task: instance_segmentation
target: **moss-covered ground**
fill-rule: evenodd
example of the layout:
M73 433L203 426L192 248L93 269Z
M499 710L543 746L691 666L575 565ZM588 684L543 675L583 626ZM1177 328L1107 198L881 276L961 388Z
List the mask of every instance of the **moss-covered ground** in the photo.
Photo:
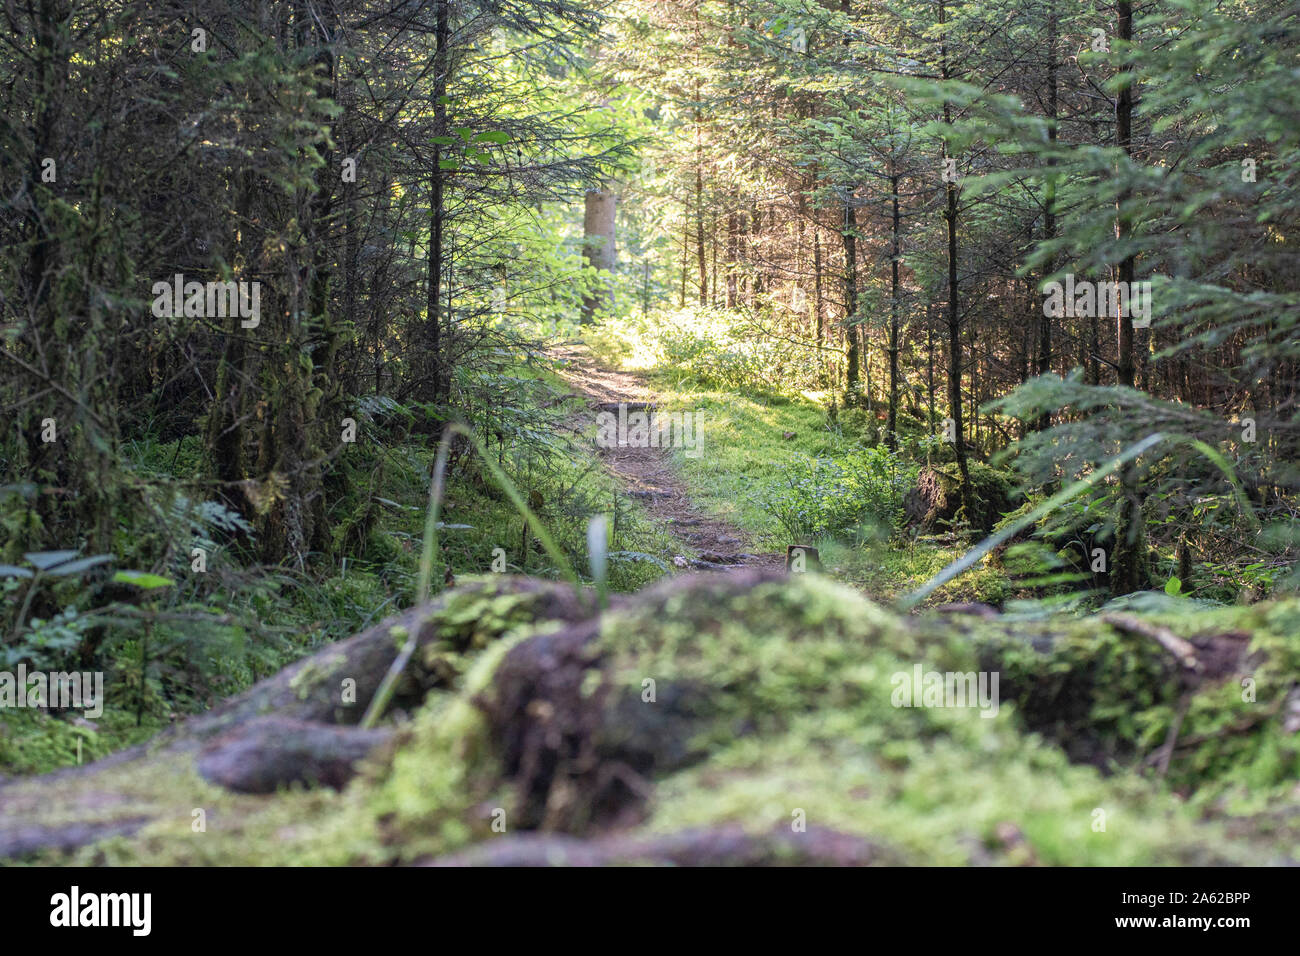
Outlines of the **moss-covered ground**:
M531 619L517 600L506 609L491 587L429 611L450 644L468 649L465 671L401 722L397 746L376 756L345 792L294 790L258 797L227 794L196 775L191 752L162 751L119 765L54 781L31 779L0 790L3 816L46 826L148 818L139 830L73 852L82 863L385 863L427 860L533 828L591 838L612 832L644 836L734 824L758 833L803 825L869 838L890 861L917 864L1150 864L1295 862L1299 744L1289 709L1300 657L1300 608L1289 602L1147 621L1192 640L1214 675L1191 687L1156 642L1099 622L1021 624L942 615L901 618L822 576L686 577L635 596L586 625ZM1001 697L995 717L975 707L895 707L896 676L919 665L927 672L999 672ZM545 773L506 758L512 733L565 736ZM573 679L526 670L546 640L570 649L580 673ZM512 669L529 675L532 704L504 719L492 709ZM1180 740L1163 775L1148 763L1181 710ZM1210 659L1224 635L1245 635L1235 656ZM630 783L612 807L608 780L619 773ZM1069 742L1089 739L1088 759L1071 759ZM38 862L65 859L48 851Z

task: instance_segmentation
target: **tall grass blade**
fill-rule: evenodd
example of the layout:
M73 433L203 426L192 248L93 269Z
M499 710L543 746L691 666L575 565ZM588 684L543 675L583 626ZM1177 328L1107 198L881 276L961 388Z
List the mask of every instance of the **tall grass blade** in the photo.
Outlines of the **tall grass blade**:
M464 425L452 423L445 429L434 464L416 591L416 607L429 601L433 584L435 558L439 553L437 532L440 509L445 487L445 474L453 434L460 434L467 438L471 446L486 465L493 478L525 520L545 550L575 587L581 588L581 581L576 571L543 524L527 505L519 491L492 458L476 435ZM360 725L363 729L372 727L386 710L397 682L414 652L418 636L418 628L409 635L402 649L392 663L370 703Z

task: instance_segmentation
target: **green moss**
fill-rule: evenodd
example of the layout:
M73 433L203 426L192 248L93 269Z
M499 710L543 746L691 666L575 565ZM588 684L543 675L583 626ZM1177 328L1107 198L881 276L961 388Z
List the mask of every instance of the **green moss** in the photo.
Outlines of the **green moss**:
M460 650L479 650L520 624L530 623L536 616L535 608L544 597L540 592L528 591L499 593L495 586L505 579L482 576L466 578L461 588L449 593L442 605L430 618L439 629L439 639Z
M803 810L808 824L863 836L893 851L892 858L917 865L959 865L971 863L1074 865L1129 865L1252 862L1246 849L1230 846L1219 827L1208 827L1137 779L1103 779L1089 768L1068 765L1057 750L1022 740L1008 720L984 721L972 715L959 732L929 741L905 737L884 742L851 721L830 721L838 733L832 737L821 719L799 720L788 734L761 742L740 741L712 756L705 764L669 778L656 792L646 830L661 832L735 822L756 833L791 825L794 809ZM1092 828L1104 818L1104 832Z
M598 640L612 713L642 695L647 677L655 681L657 701L688 715L695 732L688 747L702 762L657 776L644 829L651 833L737 821L759 833L789 822L796 807L813 823L869 837L912 863L994 862L1105 865L1259 862L1262 846L1234 838L1231 826L1206 822L1157 783L1126 772L1107 778L1092 767L1070 763L1060 749L1024 731L1013 704L989 720L975 710L893 707L890 677L920 661L928 670L977 670L980 638L957 627L911 627L845 589L815 576L799 576L786 583L766 583L740 594L701 586L608 615ZM381 791L387 798L374 806L398 832L439 835L420 844L428 851L436 841L445 850L490 835L482 805L509 806L509 790L493 779L493 761L478 714L460 709L458 729L430 714L418 748L406 748ZM473 760L462 759L456 748L471 739ZM1086 637L1081 630L1063 638L1070 647Z
M967 471L971 485L972 498L970 503L971 513L964 515L960 509L960 472L955 462L934 468L934 473L938 478L942 499L935 504L935 513L945 518L950 515L959 521L964 519L974 528L987 532L994 528L1004 515L1019 504L1020 498L1010 474L977 461L967 461Z
M309 658L291 679L289 686L299 700L307 700L321 684L336 676L340 667L346 665L348 659L341 652L322 658Z
M1164 627L1195 644L1211 640L1241 659L1246 679L1237 673L1201 679L1190 691L1182 681L1171 656L1150 638L1121 631L1095 619L1023 626L1016 632L985 630L986 663L1003 671L1003 694L1017 701L1026 725L1056 740L1076 757L1100 764L1150 765L1154 752L1165 743L1185 703L1187 710L1178 728L1178 744L1168 765L1167 781L1175 790L1212 795L1239 784L1285 791L1300 773L1300 740L1286 729L1282 713L1300 670L1300 602L1291 601L1245 608L1195 609L1145 615L1147 623Z
M869 706L872 719L888 723L900 713L889 705L889 675L902 668L904 660L918 651L914 636L892 616L824 577L799 575L789 583L769 582L740 595L726 593L724 584L712 595L708 590L671 594L662 604L652 603L608 617L599 641L610 662L607 669L618 695L639 696L644 678L655 679L659 695L677 690L688 696L691 713L710 718L699 745L712 748L728 740L744 728L761 733L781 731L791 717L812 707Z
M486 688L497 665L510 648L531 635L525 630L486 649L466 676L463 689L457 696L432 698L415 717L403 738L390 766L376 766L351 793L350 815L354 831L371 834L380 860L407 860L449 852L490 834L491 808L512 806L514 797L503 783L490 746L485 718L472 699Z

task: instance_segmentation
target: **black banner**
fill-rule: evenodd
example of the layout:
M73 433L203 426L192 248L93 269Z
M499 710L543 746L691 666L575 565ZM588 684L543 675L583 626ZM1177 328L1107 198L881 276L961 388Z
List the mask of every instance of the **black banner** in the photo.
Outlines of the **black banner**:
M12 867L0 871L8 943L75 937L78 946L96 938L129 946L146 941L217 944L242 942L374 946L431 933L432 943L452 929L498 943L513 936L558 938L566 932L592 939L679 937L771 938L783 932L818 940L847 932L864 941L883 931L946 947L960 937L990 941L1133 939L1184 943L1193 935L1226 943L1288 928L1293 921L1295 875L1287 870L1039 869L840 869L836 870L570 869L541 873L534 869L51 869Z

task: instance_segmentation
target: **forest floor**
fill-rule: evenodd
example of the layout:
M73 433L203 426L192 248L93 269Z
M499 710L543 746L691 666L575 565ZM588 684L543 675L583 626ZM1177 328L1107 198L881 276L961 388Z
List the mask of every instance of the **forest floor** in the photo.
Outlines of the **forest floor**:
M598 611L588 588L542 580L556 569L521 545L518 575L479 574L487 545L511 539L520 519L505 502L457 485L450 517L462 534L444 552L467 577L455 589L341 640L334 637L240 693L104 760L0 783L0 858L48 864L321 865L433 862L452 865L767 864L1107 865L1293 863L1297 844L1294 768L1297 603L1205 610L1165 595L1138 616L928 612L939 603L1001 603L1017 591L1004 569L986 564L939 590L913 614L890 609L892 598L931 577L963 547L922 540L822 544L825 574L782 574L784 533L764 528L758 497L798 457L833 454L855 439L830 428L814 403L676 381L670 368L630 369L583 346L551 351L557 382L547 376L548 428L570 434L544 519L567 529L569 554L580 554L589 515L636 501L619 545L665 558L671 572L649 588L626 581L608 610ZM619 407L701 411L709 434L698 458L679 448L595 447L596 415ZM939 674L999 674L989 706L898 704L896 679L918 668ZM417 537L429 449L373 489L404 503L384 533ZM355 727L406 636L419 645L393 701L394 719L368 730ZM344 593L376 617L384 606L356 570ZM552 748L558 725L596 759L582 766ZM338 630L356 615L316 608ZM498 832L487 810L509 812L510 834ZM358 693L341 704L337 688L347 679ZM719 567L744 568L727 575L694 574ZM507 747L531 748L512 764ZM660 697L644 698L646 673ZM1248 676L1259 693L1240 694Z
M756 553L751 535L697 505L679 473L670 448L625 446L597 449L605 470L623 484L630 496L639 500L650 518L665 525L679 539L698 551L698 558L675 557L675 564L703 571L738 567L777 568L784 566L784 555L778 552ZM658 406L660 399L642 375L602 363L586 346L566 345L555 348L550 353L556 364L557 374L591 403L589 409L576 414L570 424L577 433L587 430L597 411L617 412L619 404Z

